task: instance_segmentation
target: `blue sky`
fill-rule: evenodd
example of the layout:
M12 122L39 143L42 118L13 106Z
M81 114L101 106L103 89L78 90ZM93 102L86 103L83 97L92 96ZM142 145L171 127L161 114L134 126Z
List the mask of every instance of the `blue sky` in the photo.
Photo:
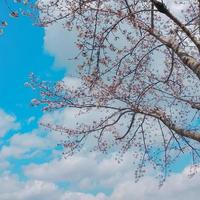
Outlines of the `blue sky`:
M0 101L0 200L10 200L14 198L18 200L35 200L39 199L46 200L105 200L158 199L163 198L163 200L168 199L194 199L195 195L199 193L199 175L192 179L188 180L187 176L188 168L186 167L188 158L180 162L175 167L176 174L172 175L166 182L162 189L158 190L158 184L154 177L147 176L135 185L133 179L134 170L130 162L130 156L128 153L124 158L124 162L118 164L115 162L114 155L110 155L103 157L97 153L80 153L69 159L61 159L61 151L57 145L62 136L51 134L37 125L41 119L48 119L52 120L64 117L65 120L69 122L72 120L71 115L74 111L70 110L63 114L58 113L52 114L45 114L41 112L39 108L31 107L30 102L37 94L29 88L24 87L24 83L28 80L28 76L32 72L36 74L43 79L55 81L63 79L66 75L67 67L72 68L74 63L69 64L65 59L65 53L70 56L73 49L69 44L74 35L65 32L59 24L53 27L45 30L41 28L33 26L31 20L23 16L18 19L9 18L8 22L10 26L6 27L4 35L0 37L0 92L1 96ZM170 196L170 193L179 191L178 197ZM4 7L0 7L0 11L6 15L7 11ZM184 185L189 185L187 189Z
M39 115L38 109L31 109L29 105L30 99L34 97L33 91L29 90L24 87L24 83L28 80L28 77L31 72L35 73L42 78L54 80L60 79L63 75L63 71L52 67L53 63L53 58L44 52L43 41L44 29L32 26L32 21L28 18L22 17L19 19L10 19L8 23L12 23L5 29L5 34L0 39L1 50L0 51L1 66L0 71L0 82L1 80L0 89L1 93L4 94L4 98L2 98L0 102L0 106L5 108L9 112L14 112L17 117L23 121L31 115ZM20 110L23 109L23 112Z
M0 39L0 44L2 48L0 50L0 58L1 62L0 67L0 93L2 97L0 100L0 108L10 115L15 117L19 125L20 123L20 135L38 128L38 119L41 117L42 113L39 108L35 108L31 107L30 102L33 97L37 94L29 88L24 87L24 83L28 80L28 75L32 72L43 78L54 80L59 80L63 75L63 70L57 70L51 66L53 66L53 58L44 52L43 41L44 30L42 28L34 27L31 20L26 17L21 17L18 19L12 18L8 18L9 26L5 28L4 34ZM40 156L34 159L21 159L21 160L10 157L9 160L12 165L9 169L14 173L19 173L22 165L32 162L44 162L44 152ZM2 138L1 147L9 144L9 140L17 132L11 130ZM8 10L4 9L6 17L7 11ZM50 153L48 149L46 154Z

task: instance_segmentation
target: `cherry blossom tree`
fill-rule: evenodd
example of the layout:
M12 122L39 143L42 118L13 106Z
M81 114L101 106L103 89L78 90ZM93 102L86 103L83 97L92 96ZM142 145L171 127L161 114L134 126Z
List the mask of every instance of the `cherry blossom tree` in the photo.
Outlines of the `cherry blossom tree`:
M42 125L52 130L60 132L66 135L66 140L62 143L65 148L66 155L70 155L81 148L91 137L95 140L95 145L92 149L107 152L117 149L119 153L119 157L124 155L127 151L132 152L134 161L138 167L135 174L137 179L144 175L145 169L152 166L162 172L159 176L163 181L168 174L175 160L189 155L194 172L199 162L199 154L200 130L197 124L199 118L200 100L200 0L194 0L187 1L181 0L164 1L150 0L53 0L49 1L39 0L36 5L40 12L40 19L38 23L42 26L47 26L53 23L63 23L64 28L78 33L78 38L76 43L79 53L74 59L79 61L77 77L81 80L80 86L73 88L67 87L66 82L60 81L54 84L42 81L32 74L29 85L40 90L41 98L32 100L33 105L42 105L45 111L61 110L68 108L73 108L79 110L81 115L85 112L102 112L101 118L90 123L77 123L76 129L59 124L54 124L43 121Z

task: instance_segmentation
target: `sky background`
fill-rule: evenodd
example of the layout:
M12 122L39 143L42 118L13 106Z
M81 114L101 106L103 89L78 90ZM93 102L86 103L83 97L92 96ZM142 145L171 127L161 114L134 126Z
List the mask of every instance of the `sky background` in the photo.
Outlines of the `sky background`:
M0 145L0 200L78 200L152 200L150 199L177 200L196 199L196 196L200 195L200 177L198 174L190 180L188 176L189 169L186 162L179 162L176 166L176 173L172 174L167 180L162 188L158 190L158 179L147 175L137 183L134 182L134 167L131 161L131 154L127 153L124 157L124 161L119 164L115 161L115 153L106 156L99 153L91 153L84 151L67 159L62 159L62 149L57 145L62 138L59 134L49 132L38 125L41 120L47 120L51 121L60 120L67 124L72 123L75 110L69 109L62 113L58 112L52 113L42 113L39 108L31 107L30 100L36 96L36 92L24 86L30 73L34 73L43 79L55 81L63 79L67 80L69 84L78 85L77 79L66 78L67 75L74 70L75 63L67 61L66 57L72 57L76 51L73 46L73 42L75 38L75 33L67 33L60 24L44 29L32 25L32 21L28 18L24 17L17 19L9 18L9 26L5 29L5 33L0 38ZM6 15L7 11L5 7L1 5L0 12ZM88 120L84 118L80 120Z

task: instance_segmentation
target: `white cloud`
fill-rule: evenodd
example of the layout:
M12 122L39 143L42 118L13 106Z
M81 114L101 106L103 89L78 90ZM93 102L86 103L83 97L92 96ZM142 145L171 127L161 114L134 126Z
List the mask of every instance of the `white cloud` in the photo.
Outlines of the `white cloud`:
M91 194L80 193L76 192L66 192L62 190L56 185L54 183L41 181L39 180L34 180L23 182L25 181L20 181L16 176L8 174L3 174L5 175L0 176L0 191L1 195L0 199L3 200L14 200L12 199L19 200L106 200L106 198L104 194L97 194L96 196Z
M84 176L85 177L91 176L90 175L90 173L94 173L95 167L96 167L95 163L96 162L91 160L88 163L88 159L84 157L80 157L76 156L68 159L56 160L52 161L52 162L39 165L35 164L30 165L26 167L25 168L25 174L30 177L33 178L42 179L40 180L54 181L75 180L80 180L80 177Z
M52 112L46 113L45 113L41 119L41 122L45 124L46 123L48 123L54 125L61 125L67 128L76 129L77 127L77 123L91 125L94 121L98 121L108 115L108 109L105 113L106 109L98 109L94 108L94 109L88 111L88 110L74 108L66 107L65 109L61 110L57 110ZM113 113L113 111L110 111L110 113Z
M54 200L59 199L59 197L61 193L55 184L34 180L25 182L19 181L17 177L9 174L5 174L0 177L0 186L1 200L10 200L14 199L19 200L46 200L46 199L50 200Z
M61 199L62 200L108 200L108 199L105 194L102 193L98 194L95 196L91 194L87 194L75 192L68 192L66 193L65 193Z
M166 200L181 200L196 199L196 196L200 195L199 186L200 188L200 174L196 174L193 178L189 178L188 175L189 170L187 167L182 173L173 174L168 178L161 189L158 188L159 181L154 177L146 176L136 183L134 181L133 174L134 172L131 166L131 156L128 154L123 163L119 164L113 158L104 158L101 160L97 161L97 156L93 154L89 155L81 155L70 158L66 160L54 161L40 165L30 165L24 168L25 174L34 180L35 179L46 182L50 181L55 182L61 180L71 182L75 191L80 190L89 191L97 189L103 193L105 189L113 190L109 196L104 195L94 196L91 194L85 195L87 194L72 192L68 192L61 198L64 200L88 199L95 200L103 199L108 200L130 200L134 199L141 200L157 200L161 199Z
M199 187L200 185L200 176L199 174L194 177L190 180L187 175L184 172L179 174L173 175L167 179L167 180L164 184L164 186L160 189L158 189L157 180L151 177L147 177L143 178L140 182L136 183L134 183L131 181L127 181L119 184L114 190L110 198L112 200L130 200L134 199L141 200L156 200L160 199L165 200L181 200L196 199L196 197L200 195Z
M5 111L0 108L0 137L2 137L11 130L17 130L20 126L20 124L16 122L16 117L12 115L7 114Z
M56 145L52 140L47 137L40 137L37 132L37 130L34 131L30 133L22 134L20 134L18 133L11 137L9 141L9 145L4 145L1 150L0 153L0 159L4 159L11 156L17 158L29 158L39 154L45 149L52 148ZM32 151L33 149L33 153Z
M76 65L77 65L75 61L70 59L75 57L78 53L78 51L75 45L76 38L76 34L75 31L70 32L66 30L62 22L58 22L45 28L44 47L45 51L54 57L55 60L54 65L57 67L64 67L69 71L67 72L71 72L75 71Z
M146 177L142 179L139 183L135 183L130 179L125 181L123 180L118 182L112 193L110 195L106 195L103 191L95 195L90 193L77 192L71 191L65 191L61 189L56 185L54 183L45 181L37 180L32 180L25 182L18 180L16 176L12 176L8 174L2 175L0 178L0 184L1 200L14 200L12 199L21 200L60 200L131 200L135 199L140 200L179 200L189 200L187 199L195 200L200 194L199 188L200 186L200 174L197 175L191 179L188 178L186 174L183 172L179 174L173 175L167 180L162 188L158 190L158 184L157 180L151 177Z
M87 189L100 188L112 188L120 181L125 180L131 176L133 179L133 172L132 167L133 167L130 163L131 156L128 154L124 157L124 161L118 164L115 159L115 155L103 159L99 159L100 156L93 153L88 153L87 155L83 153L84 154L75 155L66 159L54 160L48 163L40 164L42 165L32 164L24 167L24 174L30 178L47 181L51 181L55 182L60 181L67 181L72 183L76 182L77 188Z
M63 80L66 88L67 89L71 89L69 90L78 89L81 85L81 80L79 78L67 76L66 77L65 76Z

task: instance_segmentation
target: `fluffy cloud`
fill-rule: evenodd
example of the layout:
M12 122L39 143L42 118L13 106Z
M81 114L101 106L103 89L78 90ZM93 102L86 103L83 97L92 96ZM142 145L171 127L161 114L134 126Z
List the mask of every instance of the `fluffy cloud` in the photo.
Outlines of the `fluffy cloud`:
M7 114L5 111L0 108L0 137L2 137L11 130L17 130L20 126L20 124L16 122L16 120L15 116Z
M0 177L0 184L1 200L9 200L13 199L20 200L37 200L44 199L53 200L57 199L60 195L61 194L56 185L52 183L49 183L35 180L31 181L24 182L20 181L17 177L9 174L5 174Z
M5 174L1 176L0 177L0 186L1 200L14 200L12 199L21 200L73 200L106 200L106 198L104 194L99 194L95 195L82 193L74 192L66 192L62 190L57 186L54 183L41 181L37 180L33 180L24 182L19 180L18 177L9 174Z
M55 140L54 142L54 137L52 138L51 136L45 137L41 137L38 132L40 131L38 130L33 130L33 131L29 133L21 134L18 133L12 136L9 140L9 144L2 147L0 153L0 159L4 159L9 157L22 158L30 158L36 155L38 155L44 150L53 148L56 144Z
M128 154L124 157L124 161L122 163L118 164L115 159L115 155L99 160L99 156L93 153L89 153L86 155L77 155L70 157L66 159L57 160L53 160L52 162L41 164L40 165L34 164L29 165L24 168L25 175L31 178L46 181L51 181L55 182L64 181L75 183L82 189L90 190L94 188L108 188L112 189L117 183L130 177L133 177L133 173L131 164L129 162L131 158Z
M87 191L90 191L95 188L103 193L105 188L112 190L111 195L100 194L96 196L82 193L67 192L62 196L62 200L75 199L86 199L97 200L101 199L110 200L130 200L134 199L141 200L155 200L159 199L168 200L181 200L196 199L196 196L200 195L199 186L200 188L200 174L196 174L193 178L188 178L189 168L186 168L183 172L171 175L160 189L158 187L158 180L155 178L150 176L146 176L136 183L134 182L133 175L134 171L130 166L130 156L129 154L121 164L117 164L113 158L104 158L101 160L97 161L97 157L91 154L90 156L76 156L66 160L54 161L40 165L30 165L25 168L25 174L33 179L39 180L45 182L55 182L61 180L70 181L75 185L79 185L80 189ZM73 190L78 190L78 188L73 188Z
M158 187L158 180L154 177L146 176L136 183L134 181L134 170L131 164L131 154L126 155L123 162L119 164L115 161L114 156L110 157L106 157L99 159L99 155L91 154L86 155L76 155L73 157L61 160L55 160L51 162L39 165L33 164L24 168L26 175L32 179L35 179L43 181L50 181L54 182L61 181L66 181L72 183L73 187L73 190L80 190L91 191L97 189L102 192L106 189L113 191L109 196L102 196L107 200L130 200L134 199L141 200L155 200L159 199L168 200L179 200L195 199L196 196L200 194L199 188L200 184L200 174L196 174L193 178L188 178L189 168L186 168L183 172L171 175L160 189ZM91 199L98 200L99 198L92 196ZM79 199L77 196L75 199Z
M183 172L182 173L173 175L167 179L167 180L164 184L164 186L160 189L158 189L157 180L151 177L147 177L143 178L140 182L136 183L134 183L131 181L127 181L119 184L114 190L110 198L112 200L130 200L134 199L141 200L155 200L159 199L166 200L181 200L196 199L196 198L200 193L199 189L200 183L199 185L200 178L199 174L189 180L187 173Z
M49 54L53 56L55 60L54 65L57 67L64 67L66 68L68 72L72 72L75 70L77 63L73 60L69 60L74 57L78 55L78 51L75 45L76 37L76 32L74 31L71 32L67 31L62 22L59 22L45 28L44 47L45 51Z
M67 76L66 77L65 76L63 80L65 84L65 87L68 89L74 90L72 89L78 89L81 85L81 80L79 78Z
M72 192L68 192L66 193L65 193L61 199L62 200L108 200L108 199L105 194L101 193L96 195L97 196L90 194L78 193Z
M25 182L19 181L16 176L12 176L8 174L0 176L0 184L1 200L10 200L14 199L19 200L40 200L38 199L47 200L110 200L131 200L135 199L140 200L157 200L161 199L166 200L186 200L190 199L193 200L197 198L200 194L199 188L200 184L200 176L197 175L191 179L188 178L187 173L185 171L179 174L173 175L167 180L162 188L158 190L158 185L157 180L151 177L146 177L142 179L139 183L135 183L130 179L126 181L118 182L118 184L110 195L107 195L102 192L95 195L93 194L80 192L66 191L61 189L53 183L45 181L37 180L32 180Z
M85 123L90 124L95 120L96 120L106 115L106 113L104 113L97 109L93 109L92 112L82 112L80 115L80 110L75 108L66 108L63 110L57 110L53 112L44 114L41 120L43 122L49 123L52 124L62 125L69 128L76 128L77 126L77 122L81 123Z

